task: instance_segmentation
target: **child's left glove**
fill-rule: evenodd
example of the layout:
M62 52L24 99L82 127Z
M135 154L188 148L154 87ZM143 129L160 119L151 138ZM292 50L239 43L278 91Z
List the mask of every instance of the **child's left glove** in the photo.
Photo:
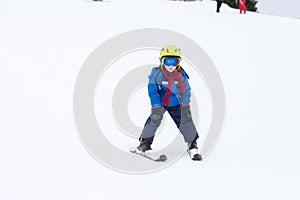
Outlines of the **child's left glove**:
M190 105L188 104L181 104L181 123L183 123L191 121L192 119L190 108Z

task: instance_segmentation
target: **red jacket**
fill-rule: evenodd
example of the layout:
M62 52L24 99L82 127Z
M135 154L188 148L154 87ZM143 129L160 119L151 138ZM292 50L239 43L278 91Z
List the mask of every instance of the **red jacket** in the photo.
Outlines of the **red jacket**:
M241 13L243 11L246 12L246 5L245 0L239 0L239 7Z

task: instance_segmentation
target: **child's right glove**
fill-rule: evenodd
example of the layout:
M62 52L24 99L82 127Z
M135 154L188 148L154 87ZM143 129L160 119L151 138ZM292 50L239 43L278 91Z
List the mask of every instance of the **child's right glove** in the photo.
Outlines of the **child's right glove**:
M160 106L156 106L152 107L151 120L154 123L159 125L162 119L164 112L166 111L165 108L159 105Z

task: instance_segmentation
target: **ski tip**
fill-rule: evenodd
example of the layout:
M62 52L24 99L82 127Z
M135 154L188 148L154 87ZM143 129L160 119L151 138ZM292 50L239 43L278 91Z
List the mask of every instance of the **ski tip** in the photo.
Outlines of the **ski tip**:
M167 156L163 154L164 155L161 155L154 161L163 162L167 160Z
M167 156L163 154L164 155L160 155L159 160L162 161L166 161L167 160Z

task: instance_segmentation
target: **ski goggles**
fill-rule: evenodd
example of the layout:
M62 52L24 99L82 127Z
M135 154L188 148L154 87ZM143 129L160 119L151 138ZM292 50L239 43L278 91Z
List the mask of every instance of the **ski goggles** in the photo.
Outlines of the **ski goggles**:
M165 66L178 66L180 62L180 58L178 57L164 57L162 61Z

